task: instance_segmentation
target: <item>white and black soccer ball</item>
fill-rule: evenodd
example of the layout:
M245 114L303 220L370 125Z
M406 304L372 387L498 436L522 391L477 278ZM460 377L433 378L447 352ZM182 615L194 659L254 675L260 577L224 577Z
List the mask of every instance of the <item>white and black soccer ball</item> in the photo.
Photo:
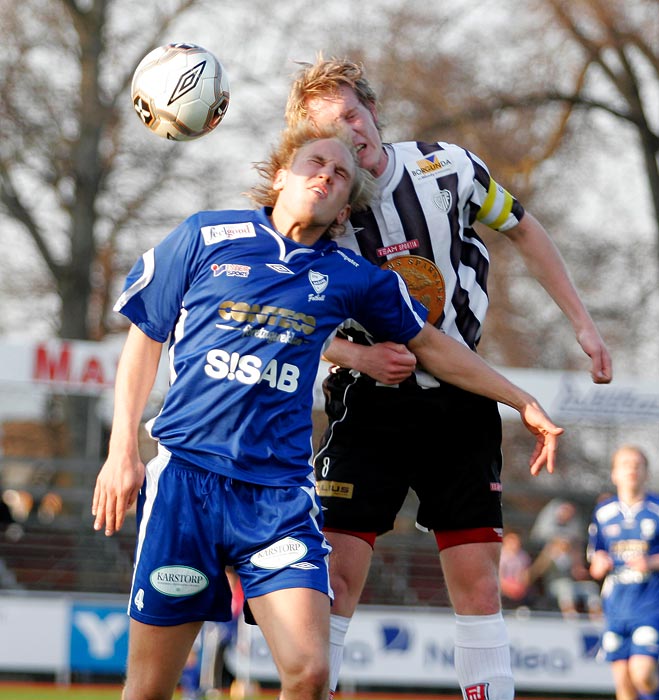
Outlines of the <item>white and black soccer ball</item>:
M145 126L157 135L170 140L185 141L198 138L212 131L222 120L229 106L230 92L227 74L219 60L209 51L195 44L183 43L173 43L156 48L145 56L137 67L133 76L131 91L133 104L136 112Z

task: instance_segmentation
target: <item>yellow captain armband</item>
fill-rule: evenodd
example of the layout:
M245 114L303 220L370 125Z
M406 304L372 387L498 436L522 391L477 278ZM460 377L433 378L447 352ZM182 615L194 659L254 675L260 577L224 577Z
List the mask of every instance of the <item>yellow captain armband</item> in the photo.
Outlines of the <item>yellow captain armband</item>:
M477 220L493 229L497 230L503 226L507 222L512 210L514 199L510 193L492 179L491 178L486 198L477 215Z

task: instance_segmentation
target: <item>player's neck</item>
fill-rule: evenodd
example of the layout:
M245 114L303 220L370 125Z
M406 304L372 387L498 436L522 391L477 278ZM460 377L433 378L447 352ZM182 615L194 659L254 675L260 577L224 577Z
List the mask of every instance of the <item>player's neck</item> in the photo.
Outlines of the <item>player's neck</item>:
M273 211L270 219L274 228L283 236L290 239L299 244L305 246L310 247L314 245L326 231L326 227L319 225L310 224L309 222L302 222L289 217L285 217Z
M627 490L623 490L618 492L618 499L626 505L631 506L643 501L645 498L645 491Z

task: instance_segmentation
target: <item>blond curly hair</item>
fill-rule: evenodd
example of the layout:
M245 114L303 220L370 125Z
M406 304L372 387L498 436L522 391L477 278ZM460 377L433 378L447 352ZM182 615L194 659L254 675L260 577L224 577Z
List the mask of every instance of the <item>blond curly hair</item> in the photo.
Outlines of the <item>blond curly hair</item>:
M365 210L374 195L376 187L373 176L359 165L357 153L349 136L339 128L332 126L320 127L305 121L288 128L282 134L278 143L272 151L268 159L254 165L261 179L247 194L258 206L274 207L279 193L272 188L278 170L290 168L300 148L315 141L329 139L336 139L346 146L352 157L355 166L353 181L348 201L353 211ZM336 223L327 231L332 238L344 232L346 226Z

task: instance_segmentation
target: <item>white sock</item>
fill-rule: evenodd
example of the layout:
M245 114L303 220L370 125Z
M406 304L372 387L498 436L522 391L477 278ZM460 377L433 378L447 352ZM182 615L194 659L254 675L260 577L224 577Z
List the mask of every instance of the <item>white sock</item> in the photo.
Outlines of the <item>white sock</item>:
M345 638L351 619L352 618L331 614L330 617L330 656L329 660L330 668L329 679L330 699L332 698L336 690L343 658L343 653Z
M464 700L514 700L514 686L507 629L501 612L491 615L455 615L456 623L455 650L455 669L462 691Z

